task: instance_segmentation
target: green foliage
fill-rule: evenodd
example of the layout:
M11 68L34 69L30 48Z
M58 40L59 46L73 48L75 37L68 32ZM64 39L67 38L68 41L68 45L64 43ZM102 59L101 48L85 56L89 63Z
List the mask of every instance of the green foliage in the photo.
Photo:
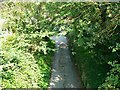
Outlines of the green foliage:
M120 87L119 84L119 72L113 75L113 73L116 73L113 70L119 69L119 67L110 67L112 66L108 65L108 62L113 62L116 60L118 63L119 66L120 51L119 44L120 46L119 37L120 33L118 29L119 27L119 4L117 3L75 3L75 8L71 3L71 7L72 7L75 9L79 8L80 9L77 16L76 18L76 15L72 15L73 22L71 25L72 30L68 31L69 42L70 44L70 48L72 48L73 56L74 54L75 61L80 69L83 77L82 76L83 82L85 87L99 87L103 82L104 84L103 85L104 88L115 88ZM109 72L108 77L106 74L110 69L110 74ZM106 76L107 77L105 82L105 84L104 81ZM114 82L108 79L110 79L111 78ZM116 65L114 62L113 65Z
M73 59L78 68L80 72L81 79L83 82L84 87L89 88L96 88L104 82L106 76L107 76L106 74L108 70L109 72L108 67L108 65L102 64L98 64L100 63L96 60L100 59L97 57L95 57L94 53L88 49L86 48L85 47L84 43L84 39L80 39L79 38L79 43L78 45L76 42L78 42L78 41L75 41L74 43L70 44L69 48L70 47L72 47L71 51L73 55ZM70 38L69 41L69 43L71 43L73 39L74 38ZM72 34L73 33L69 34L71 36Z
M47 24L44 25L44 27L42 26L46 20L45 19L42 15L43 12L39 12L42 7L42 2L41 4L35 3L24 3L20 2L16 3L11 2L7 2L2 4L0 12L1 16L6 20L5 24L5 28L2 30L6 32L3 37L4 38L0 38L2 44L1 45L0 57L1 61L0 66L1 71L0 72L0 77L2 77L2 85L1 83L2 88L38 88L42 87L43 88L47 88L49 84L50 75L51 69L51 60L53 55L54 47L54 42L50 40L50 36L54 34L48 30L50 29L46 29Z
M118 89L119 90L120 82L120 64L117 64L119 63L114 61L112 64L112 62L108 62L108 65L109 63L112 67L112 70L111 68L110 72L107 73L108 75L105 81L105 83L104 83L99 87L100 89L104 88L109 89L109 88Z
M5 37L3 40L2 49L2 63L6 65L10 64L11 65L10 61L14 61L15 65L13 66L20 64L22 60L26 61L30 57L34 57L29 59L28 63L34 63L38 65L33 66L41 73L36 73L36 75L40 74L37 81L32 80L39 85L37 86L44 87L48 86L48 84L50 73L50 60L52 52L54 47L54 43L48 38L55 33L50 33L50 31L67 33L67 35L69 38L70 45L74 60L81 71L82 79L85 87L106 88L115 88L120 87L119 80L119 69L120 47L120 39L119 41L120 32L119 27L120 29L119 10L119 3L103 3L91 2L87 3L83 2L75 3L62 3L58 2L54 3L18 3L8 2L3 4L0 8L3 8L0 10L2 18L6 19L5 27L4 31L12 32L12 36ZM15 82L15 79L10 79L16 74L9 70L5 72L5 76L8 80L3 82L5 87L11 87L10 80L12 80ZM107 63L116 61L119 63L112 63L112 67ZM29 86L29 82L25 84L32 88L32 85ZM31 72L34 68L30 68ZM37 78L34 75L33 78ZM107 72L109 73L107 77ZM22 85L18 85L18 87L21 86ZM26 57L26 53L27 55L28 57ZM32 72L30 75L32 76ZM30 83L30 79L28 79Z
M2 78L2 83L3 87L10 88L23 88L32 87L36 88L41 87L47 87L48 85L49 80L50 76L51 58L52 54L51 52L54 45L52 42L51 45L53 45L51 49L50 44L48 46L47 42L43 42L45 41L39 39L40 44L37 45L37 41L33 43L32 39L37 40L39 40L31 36L31 37L27 35L21 36L15 35L11 35L13 36L8 36L6 39L6 41L3 41L1 56L2 58L1 62L2 66L1 66L3 70L2 70L1 74ZM44 56L46 55L47 57Z
M10 36L9 36L5 39L7 40L3 42L2 49L2 55L1 53L2 60L1 62L2 66L2 70L1 74L2 78L2 83L3 87L10 88L28 87L38 87L37 84L37 83L40 78L40 73L39 75L40 69L39 71L38 66L35 61L35 60L31 54L27 52L22 51L22 49L19 49L14 46L16 46L15 43L18 36L14 35Z

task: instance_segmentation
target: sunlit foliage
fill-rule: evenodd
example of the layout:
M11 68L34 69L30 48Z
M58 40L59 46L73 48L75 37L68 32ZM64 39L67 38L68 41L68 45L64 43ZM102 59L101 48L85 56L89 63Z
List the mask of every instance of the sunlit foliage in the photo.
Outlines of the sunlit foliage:
M0 39L2 44L1 45L0 57L1 63L0 69L1 69L0 73L2 78L1 84L2 88L37 88L44 87L44 88L48 87L50 77L51 65L51 60L53 55L52 53L54 50L54 42L49 39L51 38L49 38L52 34L49 30L45 28L47 26L42 24L47 21L46 20L43 15L44 11L41 10L43 6L42 5L41 7L42 3L38 4L39 3L29 3L31 2L26 3L18 2L19 3L7 2L2 4L1 5L0 9L1 8L0 12L1 16L5 21L4 24L4 28L2 28L2 36Z

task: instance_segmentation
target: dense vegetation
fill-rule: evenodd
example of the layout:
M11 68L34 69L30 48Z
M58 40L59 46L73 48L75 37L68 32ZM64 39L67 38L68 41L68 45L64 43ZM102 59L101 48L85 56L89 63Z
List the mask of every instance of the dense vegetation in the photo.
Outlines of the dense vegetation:
M71 51L72 51L75 62L78 64L78 68L81 70L81 74L84 86L88 88L90 87L101 88L119 88L120 86L120 61L120 29L119 31L120 26L119 3L82 3L78 4L79 3L75 4L74 10L78 10L79 11L75 13L77 14L76 16L75 14L71 16L73 21L72 28L72 30L68 32L70 47L72 48ZM72 11L71 13L74 11L70 10Z
M119 31L120 25L120 18L119 3L86 3L81 3L83 2L75 3L35 3L18 3L16 4L11 2L3 5L5 6L0 8L4 8L1 11L1 16L6 19L7 19L7 23L5 24L5 28L2 30L6 30L12 33L11 36L9 33L8 37L2 38L3 40L1 56L3 69L2 71L3 85L5 87L47 87L50 74L50 60L54 46L54 44L49 40L49 36L53 35L52 31L59 31L64 33L68 36L69 40L69 46L73 55L73 60L77 65L81 74L81 78L83 82L84 87L91 88L89 87L96 88L120 88L120 64L119 58L120 60L120 29ZM29 73L28 71L29 68Z
M50 38L49 37L53 34L46 28L46 25L43 26L44 22L46 22L43 13L45 13L44 10L42 12L41 4L33 3L18 3L9 2L5 3L2 3L0 7L1 8L0 13L2 18L5 20L3 29L2 29L1 33L3 33L3 35L0 39L2 43L1 45L0 58L1 65L0 68L2 68L1 72L0 72L2 79L1 83L3 88L35 88L44 87L44 88L48 87L50 77L51 67L51 60L53 55L54 47L54 42L50 40Z

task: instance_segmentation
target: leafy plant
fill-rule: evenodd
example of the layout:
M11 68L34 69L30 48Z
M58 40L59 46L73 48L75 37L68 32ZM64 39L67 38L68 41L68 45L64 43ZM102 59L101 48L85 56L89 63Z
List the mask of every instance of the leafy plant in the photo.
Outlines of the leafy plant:
M6 2L2 4L2 6L3 7L0 11L1 13L2 11L1 16L6 20L5 25L5 29L3 29L7 34L1 39L2 41L1 48L1 56L0 54L1 61L0 65L1 64L0 68L2 68L0 75L2 78L2 88L41 88L39 87L47 88L49 84L51 65L51 57L53 56L54 46L54 42L50 40L50 36L54 34L47 29L41 27L44 22L42 22L43 16L42 17L40 12L39 14L39 6L43 4L40 4L27 2L27 3L20 2L16 3L10 2Z

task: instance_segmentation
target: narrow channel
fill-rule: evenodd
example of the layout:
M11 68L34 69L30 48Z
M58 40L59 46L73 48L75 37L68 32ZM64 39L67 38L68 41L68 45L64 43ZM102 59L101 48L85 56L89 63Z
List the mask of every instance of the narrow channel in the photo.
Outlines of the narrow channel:
M52 65L52 72L51 77L50 84L49 88L81 88L82 86L80 79L80 77L76 71L75 67L71 60L69 49L67 43L67 37L63 36L54 36L50 38L53 40L55 40L56 44L56 48L57 48L54 58Z

